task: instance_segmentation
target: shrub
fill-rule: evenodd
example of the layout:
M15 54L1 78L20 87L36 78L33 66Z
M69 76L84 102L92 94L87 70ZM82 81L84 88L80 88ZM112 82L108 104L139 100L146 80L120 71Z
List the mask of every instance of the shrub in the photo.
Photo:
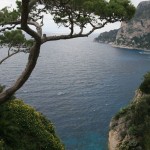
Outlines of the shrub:
M0 140L1 138L0 144L1 148L3 146L5 150L64 150L64 146L56 135L52 123L45 118L42 114L36 111L30 106L27 105L23 103L23 101L15 99L8 102L2 105L0 105Z
M125 140L121 142L122 143L118 146L119 148L119 150L129 150L134 149L139 150L143 149L148 150L150 149L150 140L149 142L150 136L150 97L148 94L147 96L143 96L140 100L139 98L137 103L137 101L133 101L129 106L124 109L123 109L117 114L115 118L116 120L125 118L125 129L121 131L120 130L120 135L123 140L126 135L127 135L128 139ZM115 122L116 124L118 123L116 122ZM125 131L127 132L124 132Z
M144 76L144 80L141 84L140 87L139 87L142 92L146 94L150 94L150 72L149 72Z
M128 110L129 107L124 107L126 108L121 108L119 112L114 116L114 119L117 120L125 115Z
M128 134L131 135L136 135L137 133L137 127L133 125L134 126L131 126L128 130Z
M3 146L4 142L3 140L0 140L0 150L4 150Z

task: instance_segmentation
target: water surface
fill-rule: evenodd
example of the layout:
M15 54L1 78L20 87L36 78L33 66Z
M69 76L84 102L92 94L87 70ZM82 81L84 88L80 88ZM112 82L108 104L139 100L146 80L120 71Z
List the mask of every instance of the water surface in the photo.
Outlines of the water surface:
M54 123L57 133L65 144L67 150L106 150L107 146L108 128L111 117L122 107L126 106L132 98L142 79L142 77L146 72L150 70L150 55L137 50L130 50L117 48L113 48L109 45L97 43L93 42L93 37L88 38L81 38L64 41L65 40L50 42L42 46L42 48L38 63L33 73L28 81L21 90L17 91L17 96L24 100L27 103L33 106L45 115ZM22 70L25 65L27 57L27 54L20 54L5 62L0 68L1 73L0 78L0 83L8 85L12 84ZM4 55L5 49L0 49L2 52L1 58Z

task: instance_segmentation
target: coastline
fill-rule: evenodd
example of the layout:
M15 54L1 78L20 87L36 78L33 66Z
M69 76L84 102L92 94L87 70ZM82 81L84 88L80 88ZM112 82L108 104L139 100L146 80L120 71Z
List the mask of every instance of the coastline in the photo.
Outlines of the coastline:
M130 47L123 45L117 45L110 43L111 46L117 48L131 49L131 50L135 49L136 50L141 50L139 51L143 50L142 51L150 52L150 49L143 49L145 48L141 49L143 48ZM108 44L109 44L109 43L108 42Z

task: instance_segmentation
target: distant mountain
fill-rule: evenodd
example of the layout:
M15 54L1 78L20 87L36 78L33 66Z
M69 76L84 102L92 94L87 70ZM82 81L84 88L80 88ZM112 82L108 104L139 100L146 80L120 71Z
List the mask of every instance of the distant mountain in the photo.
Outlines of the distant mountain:
M149 49L150 51L150 1L143 1L138 5L137 10L134 17L129 21L127 22L122 22L121 27L118 31L118 32L115 30L109 32L105 32L99 35L99 37L95 39L95 40L99 42L112 43L112 41L114 45L120 47L124 47L142 49ZM117 32L116 36L115 36L115 32ZM113 32L114 34L112 34Z
M115 29L117 30L112 30L108 32L104 32L100 34L97 38L93 39L97 42L108 43L110 43L115 42L117 34L119 29Z

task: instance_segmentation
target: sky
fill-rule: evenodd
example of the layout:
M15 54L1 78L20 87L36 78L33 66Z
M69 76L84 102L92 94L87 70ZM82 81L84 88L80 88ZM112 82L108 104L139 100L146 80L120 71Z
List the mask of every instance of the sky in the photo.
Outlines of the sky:
M53 24L52 18L48 19L47 16L45 20L44 32L55 33L63 33L69 31L65 28L66 29L57 26L54 22ZM94 31L96 32L93 33L100 33L105 31L109 31L114 29L118 29L120 27L121 23L119 22L111 24L106 25L104 28ZM15 0L0 0L1 2L0 9L6 6L14 7L15 5ZM131 0L132 3L136 6L142 1L144 0ZM88 26L86 30L88 31L89 30ZM146 0L148 1L150 0ZM48 21L49 19L49 23Z

